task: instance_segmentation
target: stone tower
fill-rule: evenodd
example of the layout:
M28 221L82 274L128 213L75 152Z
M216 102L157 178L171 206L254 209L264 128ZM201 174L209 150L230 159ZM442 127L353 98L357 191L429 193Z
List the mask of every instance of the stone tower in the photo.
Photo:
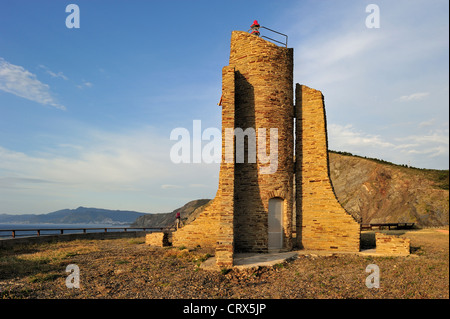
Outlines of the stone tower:
M290 250L295 248L359 251L360 226L342 207L335 197L329 177L325 112L322 93L304 86L296 85L296 104L294 108L293 75L293 49L279 46L247 32L232 31L229 65L222 69L222 159L220 170L218 190L215 197L195 221L173 233L173 245L193 246L197 245L215 247L217 265L221 267L233 266L233 253L238 252L267 252L271 250ZM294 120L297 128L294 133Z
M272 247L280 249L293 247L291 238L293 201L293 119L293 50L278 46L259 37L243 32L233 32L231 40L231 50L228 70L234 70L234 80L235 100L233 106L222 103L223 107L234 107L234 126L245 131L250 128L249 134L255 132L255 136L248 136L246 145L242 145L243 136L237 131L235 135L236 152L243 149L250 153L253 144L256 155L252 163L248 156L244 156L244 163L235 163L234 192L234 243L236 251L266 252ZM269 221L268 217L269 199L281 199L278 215L273 221L279 221L282 227L271 226L269 237ZM261 162L266 154L272 158L271 164ZM278 143L275 155L273 143ZM224 86L224 91L232 89ZM278 138L271 136L276 133ZM284 234L280 229L285 229Z

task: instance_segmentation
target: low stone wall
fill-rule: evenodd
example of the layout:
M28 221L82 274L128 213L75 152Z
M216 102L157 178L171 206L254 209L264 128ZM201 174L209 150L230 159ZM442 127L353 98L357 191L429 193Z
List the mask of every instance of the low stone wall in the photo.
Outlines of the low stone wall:
M189 247L195 247L199 245L202 247L215 247L217 243L217 235L219 232L219 219L220 217L218 208L220 208L221 199L220 198L220 194L217 194L215 198L206 205L208 205L199 215L196 219L189 224L182 227L173 233L172 245L176 247L182 246Z
M388 235L381 233L375 233L376 241L376 253L393 256L406 256L410 254L410 238L401 238L397 236L393 235Z
M152 246L163 247L171 246L172 244L172 233L170 232L160 232L158 233L151 233L146 235L145 239L145 243Z
M17 245L27 245L43 243L54 242L58 242L76 240L82 239L95 240L109 239L130 238L143 237L149 232L141 231L129 231L125 232L109 232L87 233L66 234L60 235L43 235L36 237L24 237L18 238L4 239L0 240L0 248L10 248Z

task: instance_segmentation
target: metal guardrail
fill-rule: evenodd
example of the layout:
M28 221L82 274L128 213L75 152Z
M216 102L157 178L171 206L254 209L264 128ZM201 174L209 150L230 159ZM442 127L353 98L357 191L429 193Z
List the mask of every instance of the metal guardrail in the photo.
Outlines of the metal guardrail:
M266 36L261 36L261 38L265 38L278 43L281 44L283 44L286 48L287 46L288 41L288 37L287 35L277 31L271 29L263 26L259 27L270 31L281 35L285 37L285 42L282 42Z
M122 230L122 232L127 232L128 230L157 231L162 231L167 230L167 228L159 227L98 227L94 227L90 228L85 227L81 228L39 228L29 229L25 228L7 229L0 229L0 233L4 232L8 232L12 235L0 235L0 237L10 237L15 238L20 236L22 237L26 236L30 236L34 237L36 236L53 235L57 235L54 232L59 232L60 235L63 235L65 230L66 231L82 231L82 233L86 233L89 231L94 231L90 233L101 232L108 232L108 230ZM17 234L20 232L30 232L35 233L35 235L31 234ZM49 232L49 231L53 232L52 234L42 234L42 232Z

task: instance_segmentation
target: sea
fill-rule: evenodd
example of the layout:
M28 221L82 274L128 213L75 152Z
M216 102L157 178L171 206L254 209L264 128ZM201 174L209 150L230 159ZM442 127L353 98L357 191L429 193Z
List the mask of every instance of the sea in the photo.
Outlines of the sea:
M123 227L130 227L129 224L83 224L26 224L0 223L0 240L5 239L12 238L12 230L16 230L15 237L37 236L37 232L36 229L40 229L40 235L51 235L60 234L60 229L72 228L73 229L64 230L64 234L77 233L82 233L84 227L86 230L86 232L103 232L106 227L108 232L123 231ZM99 229L88 229L90 228L101 228ZM112 228L119 228L120 229L109 229Z

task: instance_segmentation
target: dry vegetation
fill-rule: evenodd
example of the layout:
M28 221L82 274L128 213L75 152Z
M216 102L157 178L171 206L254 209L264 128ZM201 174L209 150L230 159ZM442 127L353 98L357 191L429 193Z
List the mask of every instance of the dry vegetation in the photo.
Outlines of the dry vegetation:
M428 230L410 231L403 235L411 239L412 249L416 257L365 257L350 255L317 256L313 255L301 256L294 261L269 268L262 268L243 271L234 270L218 272L206 271L199 268L200 263L208 258L210 252L200 248L190 250L175 247L165 248L153 248L144 244L144 238L90 241L86 240L18 247L8 250L0 250L0 298L123 298L127 299L142 298L335 298L449 298L449 234L430 229ZM67 275L65 269L68 264L77 264L80 269L80 288L67 289L65 282ZM364 281L368 275L365 271L368 264L377 264L380 270L380 288L367 288Z

